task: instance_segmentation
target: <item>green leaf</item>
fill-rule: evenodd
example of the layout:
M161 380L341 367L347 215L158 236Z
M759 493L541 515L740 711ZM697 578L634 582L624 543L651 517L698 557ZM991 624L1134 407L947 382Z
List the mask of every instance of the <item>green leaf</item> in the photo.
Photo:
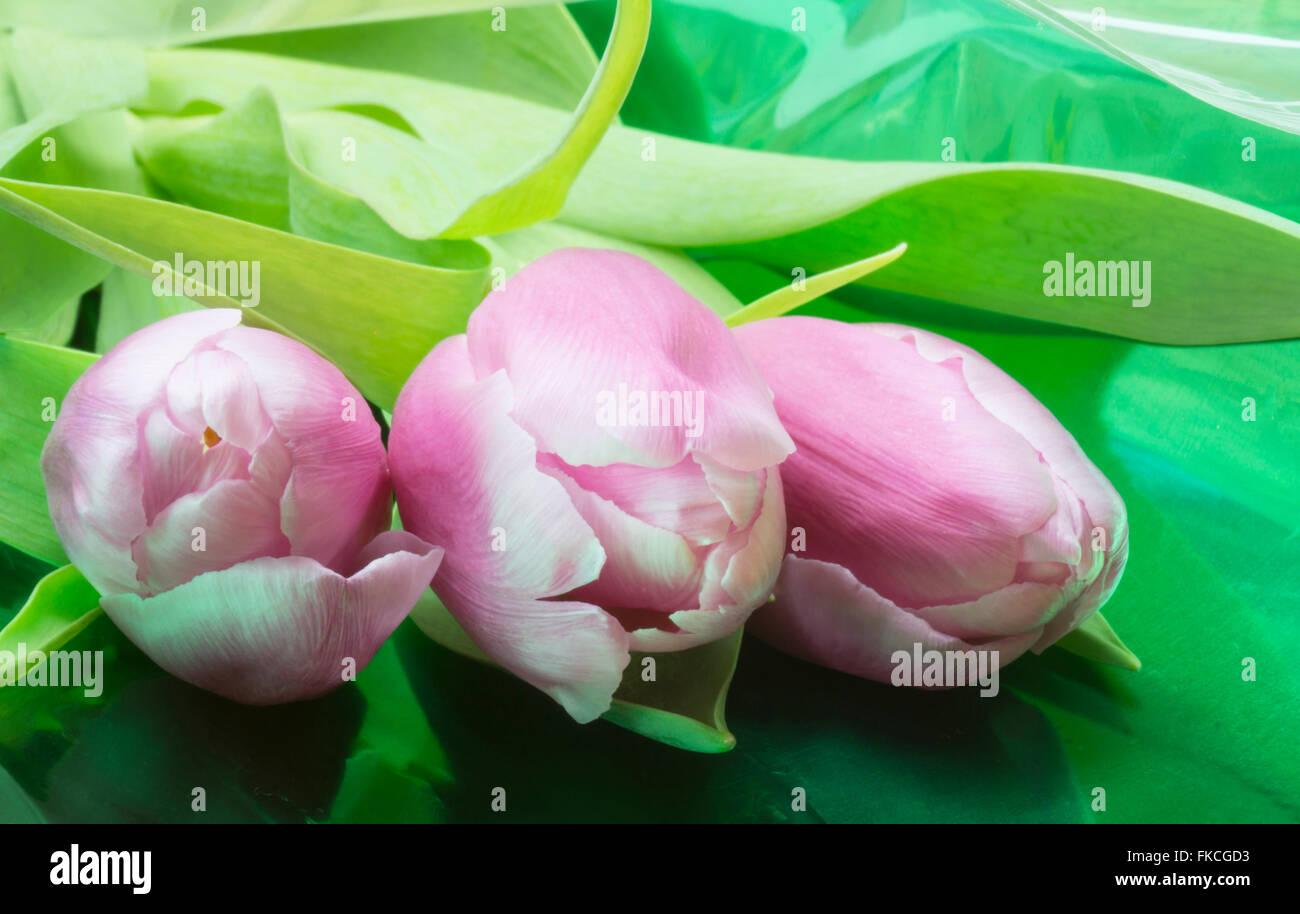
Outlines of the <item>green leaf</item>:
M66 346L72 338L80 308L80 296L57 308L43 324L29 329L8 331L7 335L16 338L51 344L58 346Z
M106 40L88 40L36 29L19 29L10 36L7 59L16 94L27 119L54 112L66 120L81 113L125 106L143 97L147 89L145 59L139 47L129 42Z
M73 0L9 0L0 11L0 29L23 26L55 29L73 34L97 37L126 37L147 45L184 44L228 36L292 30L348 23L396 19L514 6L516 2L497 0L314 0L309 5L297 0L210 0L197 7L189 0L118 0L110 5Z
M74 566L67 565L50 573L40 580L26 603L0 633L0 651L24 655L29 658L23 669L13 670L14 683L20 683L38 664L30 662L30 657L35 651L47 652L59 649L93 621L100 613L98 593ZM10 679L10 674L6 673L4 679Z
M133 157L125 111L97 109L122 107L143 94L147 86L144 57L139 49L117 42L92 42L25 30L0 43L0 84L13 83L13 93L0 93L0 165L5 176L51 183L93 185L134 192L143 191L143 183ZM105 263L7 213L0 213L0 329L50 338L49 326L67 304L100 282L109 269Z
M652 739L680 748L703 753L727 752L735 746L736 738L727 727L725 716L726 696L735 671L743 632L738 630L723 639L683 651L652 654L633 653L611 707L602 718ZM653 661L654 679L648 681L649 669L644 665L646 660Z
M1133 671L1141 668L1140 660L1123 643L1101 614L1097 612L1090 616L1074 630L1059 640L1055 645L1087 659Z
M154 118L143 122L135 141L135 151L150 177L174 199L191 206L289 232L289 165L279 113L268 93L255 89L246 100L214 117Z
M480 263L442 267L417 265L321 243L168 202L100 190L44 185L0 179L0 207L113 263L143 274L153 274L155 262L166 273L178 254L191 261L242 261L260 265L260 304L243 310L247 323L279 330L306 342L338 365L367 398L390 408L411 370L439 339L463 331L469 313L481 298L487 283L488 255L479 249ZM210 306L241 307L243 302L208 287L206 294L193 297Z
M510 8L503 18L485 9L481 11L393 21L370 22L239 37L211 43L204 46L309 60L366 70L380 70L500 92L566 110L573 110L584 96L599 61L566 7L558 4ZM612 30L608 22L600 35L603 40ZM504 28L493 28L498 21Z
M258 87L237 105L214 117L153 118L146 122L137 139L137 152L148 174L179 202L317 240L417 264L484 266L485 253L473 242L437 240L433 237L460 208L446 189L448 175L429 162L428 148L408 134L369 118L339 111L298 112L283 124L273 97ZM361 159L340 155L344 149L360 150Z
M758 299L727 317L728 326L735 327L757 320L780 316L808 302L893 262L903 255L907 248L906 243L901 243L893 249L780 288Z
M359 751L347 760L342 780L329 813L329 822L336 824L405 824L439 822L446 818L436 795L427 782L400 772L387 762L381 753L369 749Z
M154 295L152 278L121 268L112 268L102 282L98 320L95 339L95 351L102 354L110 349L127 336L155 321L178 314L203 308L202 306L179 295Z
M602 718L648 738L676 747L702 753L723 753L733 748L737 740L727 728L725 717L726 694L735 669L742 634L738 631L724 639L685 651L651 654L633 654L610 708ZM495 666L464 631L433 592L427 590L409 616L430 639L463 656ZM654 680L643 680L645 657L654 659Z
M5 443L0 452L0 539L53 564L65 564L67 559L51 525L44 486L39 467L39 455L55 418L58 406L72 384L96 358L92 354L28 341L0 337L0 388L6 393L0 400L0 439Z
M887 244L907 240L910 254L891 269L869 275L861 284L1156 342L1201 343L1272 339L1300 334L1300 312L1288 305L1300 275L1300 226L1267 212L1187 185L1129 173L1033 164L904 163L850 162L725 148L612 126L574 182L559 219L596 232L666 247L700 247L713 256L754 258L788 274L795 266L811 273L833 270ZM568 128L562 112L508 97L410 78L216 51L154 52L148 105L160 111L179 111L194 100L234 105L255 85L265 84L286 113L340 105L380 105L398 113L425 142L438 149L471 150L481 185L498 186L527 167L529 151L545 147ZM1071 253L1080 261L1151 261L1150 307L1132 307L1131 297L1049 297L1044 294L1044 266ZM1232 320L1222 317L1231 300Z
M715 256L753 258L787 273L796 266L811 274L851 262L882 243L908 241L909 255L889 270L871 274L862 284L1155 342L1187 344L1263 340L1300 335L1300 310L1290 306L1300 275L1300 225L1259 209L1188 186L1134 174L1030 164L860 163L745 151L655 136L655 161L640 160L645 134L616 126L609 132L572 189L561 218L594 230L659 245L702 247ZM1129 298L1046 297L1043 290L1046 263L1064 260L1068 251L1079 261L1151 261L1150 307L1133 307Z
M197 101L235 108L260 86L270 91L292 129L291 153L323 181L365 201L410 238L465 238L523 227L556 215L572 182L614 117L630 84L643 49L649 20L649 0L624 0L609 45L587 92L572 115L507 97L411 77L231 51L201 50L156 52L150 55L150 92L144 107L152 111L179 113ZM555 117L547 134L524 146L497 132L490 136L466 135L465 120L482 116L474 110L490 100L544 110ZM382 124L319 109L357 107L385 109L425 141L418 145ZM365 169L339 155L340 140L352 139L360 162L368 154L375 158ZM391 185L394 174L421 186L413 201L409 190ZM509 128L509 116L497 120L498 127ZM465 143L469 136L484 142Z
M619 0L611 36L592 83L563 136L502 187L472 203L443 234L449 237L463 237L507 231L552 217L560 211L571 184L614 119L631 85L645 48L649 28L651 0Z

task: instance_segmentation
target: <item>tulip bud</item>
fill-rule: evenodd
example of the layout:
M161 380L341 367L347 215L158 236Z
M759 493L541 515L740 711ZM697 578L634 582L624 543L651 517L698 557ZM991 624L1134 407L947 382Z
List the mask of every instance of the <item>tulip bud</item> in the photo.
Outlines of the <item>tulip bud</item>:
M240 311L225 309L185 313L157 322L129 336L94 363L70 389L45 445L41 462L54 527L71 561L102 594L102 608L132 641L164 668L195 685L248 704L271 704L324 693L365 664L411 608L436 570L442 552L406 532L389 532L391 493L380 431L362 398L337 369L302 344L270 331L240 326Z
M1039 653L1099 609L1117 585L1128 553L1125 507L1115 490L1048 410L1016 382L979 354L946 338L917 329L880 323L850 325L814 318L788 316L738 327L738 338L773 390L777 412L798 447L782 468L793 550L786 556L774 602L754 615L749 631L794 656L867 678L890 681L896 651L995 649L1003 666L1029 649Z
M398 504L405 528L447 548L433 588L461 627L490 658L554 697L577 720L587 722L606 711L631 651L672 651L711 641L735 631L770 593L780 562L785 521L777 464L793 449L773 410L770 393L721 320L652 265L619 252L569 249L536 260L487 297L471 317L466 334L442 341L417 368L398 398L389 445Z

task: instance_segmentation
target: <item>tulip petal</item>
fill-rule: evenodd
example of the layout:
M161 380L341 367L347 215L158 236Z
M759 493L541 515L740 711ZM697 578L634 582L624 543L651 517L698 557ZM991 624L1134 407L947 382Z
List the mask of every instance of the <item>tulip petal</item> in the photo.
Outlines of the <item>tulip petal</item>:
M804 528L810 554L845 567L890 600L904 607L966 602L1013 582L1019 558L1019 538L1042 527L1057 509L1052 472L1021 434L984 408L965 383L959 358L936 364L919 354L913 342L888 335L875 324L849 325L819 318L793 317L759 321L737 328L736 334L775 392L776 408L799 447L782 467L790 525Z
M478 380L504 369L518 397L511 415L543 452L554 453L569 465L626 463L659 468L673 466L692 453L703 453L734 469L752 471L780 462L794 447L776 416L768 390L719 317L648 262L620 251L568 249L551 253L527 265L502 288L489 294L469 319L469 354ZM656 424L648 412L651 395L663 395L665 405L674 394L683 408L663 408ZM647 410L639 424L635 401L639 396ZM602 418L603 407L614 411Z
M752 523L763 500L763 493L766 482L764 471L754 472L743 472L734 470L703 455L697 454L693 457L702 470L709 489L716 496L726 512L732 524L739 529L744 529Z
M179 428L200 440L209 428L221 438L250 453L259 445L271 428L270 421L263 409L256 381L247 363L233 353L201 348L176 366L168 380L166 391L168 412ZM240 327L235 333L250 333L250 328ZM201 345L213 345L210 338Z
M153 524L132 543L132 555L136 565L139 584L149 593L157 593L177 586L205 572L218 571L240 562L261 557L289 555L289 543L280 530L278 505L248 480L227 479L205 491L188 494L173 502L157 516Z
M654 526L625 513L614 503L584 489L559 469L540 461L541 470L561 483L577 511L590 526L606 553L606 559L596 580L569 593L570 598L590 602L615 614L621 608L668 613L693 606L698 598L700 562L689 543L680 535Z
M1103 561L1101 572L1092 577L1083 592L1047 623L1032 649L1037 655L1083 623L1088 617L1105 605L1121 579L1128 557L1127 529L1126 525L1119 532L1120 539L1115 542Z
M193 490L204 455L204 448L201 439L178 429L168 415L166 409L156 408L150 411L143 423L141 457L141 476L143 483L143 504L147 521L151 524L159 512L177 498Z
M1078 497L1058 476L1053 477L1056 493L1057 509L1043 526L1022 538L1019 558L1020 562L1078 564L1082 558L1082 512Z
M724 540L733 525L725 506L711 486L699 462L688 457L669 468L651 468L619 463L606 466L569 466L553 455L539 455L539 466L559 469L584 489L612 502L625 513L661 529L678 533L694 546L710 545Z
M456 620L482 650L496 662L548 694L580 722L592 721L607 709L629 658L627 634L613 617L596 606L576 601L550 600L598 578L606 555L559 482L538 470L535 442L510 418L515 399L509 379L501 372L476 381L470 364L466 337L457 335L440 342L410 377L396 404L390 439L390 460L403 526L417 535L445 546L446 557L433 584L436 592Z
M745 624L750 615L773 592L781 566L786 520L780 474L773 468L765 472L764 491L756 519L749 529L735 532L723 542L713 547L705 561L697 608L673 613L669 618L677 630L673 631L656 628L638 628L630 634L632 649L640 651L676 651L717 640Z
M1038 637L1037 630L976 644L939 632L919 616L905 610L858 581L849 570L836 564L787 555L777 586L776 599L753 614L747 630L781 650L805 660L876 681L889 682L894 666L892 656L896 650L911 653L917 643L925 650L997 650L1000 669L1027 651Z
M368 551L369 563L347 579L306 557L260 558L204 575L148 599L127 593L104 598L101 605L123 632L161 667L193 684L242 703L261 705L300 700L323 694L341 683L347 660L359 671L411 609L437 569L443 551L405 532L393 531L379 536Z
M241 316L236 309L212 309L186 313L153 323L120 342L112 355L92 364L72 386L60 406L59 417L43 448L41 461L53 522L69 558L102 594L133 590L137 584L129 543L147 526L143 488L139 470L140 416L160 399L170 373L204 338L238 324ZM57 498L53 493L71 493L71 497Z
M1128 532L1125 504L1104 474L1086 456L1073 437L1035 397L979 353L941 336L905 326L873 325L892 337L913 342L920 354L933 361L960 359L963 373L974 397L992 414L1022 434L1050 466L1063 487L1080 503L1081 558L1070 586L1072 595L1063 608L1046 626L1034 650L1040 653L1106 603L1118 584L1127 560ZM1101 549L1092 549L1093 542L1100 542Z
M1046 407L1013 379L976 351L936 334L899 325L873 324L877 332L912 342L920 354L933 362L945 362L955 358L960 359L963 375L973 395L986 410L1022 435L1052 469L1080 499L1093 524L1107 532L1108 558L1117 555L1119 542L1127 543L1127 519L1123 501L1108 480L1084 453L1075 440Z
M364 544L389 525L392 502L380 429L363 398L337 368L295 340L266 330L243 327L216 337L210 343L222 352L239 357L247 366L260 395L260 402L292 462L293 470L283 491L280 522L295 554L310 557L339 572Z
M1056 584L1030 581L1013 583L974 600L958 604L931 606L908 611L927 622L938 632L956 637L974 640L1020 634L1040 630L1068 601L1071 595Z

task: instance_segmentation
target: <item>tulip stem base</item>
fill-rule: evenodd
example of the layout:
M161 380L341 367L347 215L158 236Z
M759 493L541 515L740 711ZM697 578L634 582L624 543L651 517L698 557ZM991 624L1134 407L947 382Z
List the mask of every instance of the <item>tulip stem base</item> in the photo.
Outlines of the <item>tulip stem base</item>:
M1126 646L1100 613L1094 613L1074 630L1056 642L1057 646L1086 659L1133 671L1140 669L1141 663L1138 657Z

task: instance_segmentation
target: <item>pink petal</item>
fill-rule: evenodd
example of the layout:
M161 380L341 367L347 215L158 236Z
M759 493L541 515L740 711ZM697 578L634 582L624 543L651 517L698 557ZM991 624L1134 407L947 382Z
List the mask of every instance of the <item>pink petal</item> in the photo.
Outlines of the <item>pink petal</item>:
M294 467L282 494L281 524L295 554L313 558L335 570L341 570L360 547L390 524L391 499L385 456L379 428L362 396L335 367L301 343L280 334L242 326L211 340L220 352L237 356L246 364L259 392L260 402ZM283 466L283 457L266 456Z
M815 318L793 317L760 321L737 328L737 336L774 391L777 410L799 448L781 467L790 526L805 530L808 554L845 567L885 597L903 607L966 602L1014 582L1022 536L1042 527L1058 508L1051 470L1019 432L983 407L965 381L960 357L936 363L919 353L913 342L883 333L876 324L851 325Z
M1121 579L1128 558L1128 535L1126 526L1119 531L1119 539L1112 544L1102 560L1098 562L1099 570L1094 574L1080 576L1079 580L1086 585L1080 594L1074 599L1045 626L1040 637L1031 650L1037 655L1074 629L1107 602Z
M244 561L261 557L290 555L290 544L280 529L278 503L261 492L255 484L246 480L226 479L204 491L186 495L170 504L132 544L132 553L138 572L139 581L147 592L156 593L173 588L205 572L218 571ZM202 531L202 550L195 550L196 532Z
M201 348L176 366L169 378L166 389L168 411L177 426L199 440L207 429L211 429L222 439L250 453L255 450L271 429L271 423L262 406L260 395L253 372L244 360L230 352ZM264 332L242 327L227 332L233 334ZM204 342L208 347L227 333Z
M73 385L59 407L59 416L44 446L41 460L52 519L68 556L102 594L121 592L137 587L129 545L147 524L139 465L140 416L159 400L171 371L205 338L239 324L240 312L234 309L213 309L185 313L156 322L131 335L92 365Z
M714 544L724 539L733 525L725 506L711 486L699 462L689 457L669 468L651 468L619 463L600 467L567 465L553 455L539 455L539 466L557 469L576 481L582 488L612 502L625 513L661 529L676 532L696 546ZM748 479L756 474L744 474Z
M627 608L668 613L693 606L698 598L700 563L690 544L679 534L653 526L624 512L612 502L582 488L562 471L542 463L540 469L561 483L577 511L590 526L605 552L606 558L597 580L568 593L568 597L611 609Z
M765 385L720 318L648 262L621 252L566 248L532 262L484 300L468 321L469 355L478 380L504 369L517 393L512 416L543 452L554 453L569 465L626 463L652 467L671 467L696 451L738 470L756 470L780 462L793 446L777 418ZM702 402L693 436L686 415L661 417L659 427L601 424L597 413L603 397L649 396L654 391Z
M778 583L775 600L752 615L748 630L772 646L805 660L868 679L889 683L894 664L890 656L897 650L912 652L914 643L922 645L922 650L998 650L1000 668L1022 655L1039 636L1037 630L976 644L939 632L923 619L903 609L860 582L843 566L787 555Z
M464 335L441 341L410 377L396 404L390 439L390 463L404 528L444 546L447 554L433 587L455 619L490 658L553 697L580 723L592 720L607 710L629 658L627 635L612 616L587 602L550 600L598 578L606 555L559 482L537 470L536 445L509 416L514 403L511 384L502 372L475 381Z
M143 483L143 502L147 521L151 523L158 512L176 499L193 490L197 482L204 455L204 447L202 439L177 428L163 408L152 408L142 422L141 476ZM229 453L234 454L237 449L231 448Z
M148 599L130 593L105 597L100 605L129 638L163 668L194 685L246 704L266 705L315 697L341 684L348 659L360 671L413 606L438 567L442 551L398 530L378 536L367 553L370 562L347 579L306 557L260 558L203 576Z
M936 334L897 325L876 325L880 332L914 343L919 353L933 361L960 360L963 372L973 394L989 412L1018 431L1041 455L1065 489L1080 503L1078 517L1071 520L1080 526L1082 554L1069 587L1074 594L1048 624L1034 650L1039 652L1073 629L1106 602L1117 586L1127 558L1128 530L1125 504L1104 474L1089 460L1072 436L1033 395L977 352ZM1092 550L1093 536L1101 531L1107 548L1102 553Z
M988 412L1021 434L1058 476L1080 499L1093 524L1107 531L1108 555L1118 554L1117 543L1127 542L1126 511L1122 500L1110 482L1086 456L1075 440L1048 409L1013 379L974 350L938 335L898 325L873 324L877 331L898 339L912 341L919 353L934 363L959 358L964 377L973 395Z
M1066 603L1069 595L1061 586L1030 581L1014 583L969 602L918 608L908 611L928 623L938 632L956 637L975 640L1020 634L1040 630Z
M1078 498L1060 478L1054 475L1053 480L1056 491L1057 509L1041 527L1022 538L1019 558L1021 562L1044 562L1077 565L1082 559L1082 539L1086 536L1082 526L1082 511Z
M640 628L631 633L631 647L639 651L676 651L707 643L728 635L746 623L751 613L765 602L773 591L781 565L785 546L786 520L780 475L773 467L764 473L764 491L755 521L748 529L734 532L725 540L711 549L706 559L696 608L673 613L668 617L676 629Z

